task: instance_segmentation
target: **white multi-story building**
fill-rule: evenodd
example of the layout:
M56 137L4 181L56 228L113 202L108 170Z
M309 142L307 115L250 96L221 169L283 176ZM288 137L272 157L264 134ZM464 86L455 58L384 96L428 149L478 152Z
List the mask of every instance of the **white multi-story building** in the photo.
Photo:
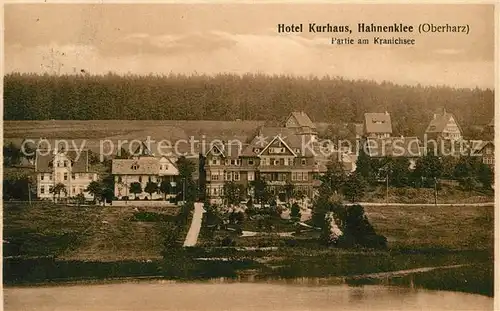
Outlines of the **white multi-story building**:
M179 191L175 182L175 178L179 173L174 160L163 156L159 157L150 155L144 156L137 156L130 159L114 159L112 162L112 173L114 177L115 185L114 193L116 198L120 200L126 197L132 200L136 198L143 199L154 200L172 196ZM162 181L168 181L171 186L168 194L162 193L159 188ZM130 193L130 188L132 184L138 182L141 186L142 192L136 194ZM151 194L145 191L149 182L153 182L158 186L158 190Z
M37 176L37 197L40 199L48 199L69 198L74 197L81 193L87 199L93 199L92 195L85 190L92 181L97 181L99 175L90 169L88 150L52 150L37 150L36 154L35 169ZM64 188L58 193L53 193L52 189L58 184L63 184Z

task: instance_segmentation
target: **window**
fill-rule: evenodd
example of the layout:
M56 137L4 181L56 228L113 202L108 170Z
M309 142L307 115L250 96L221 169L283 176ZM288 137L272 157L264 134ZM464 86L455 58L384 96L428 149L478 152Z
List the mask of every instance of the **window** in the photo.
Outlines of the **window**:
M303 181L307 181L308 179L308 173L307 172L303 172L302 175L302 179Z
M253 159L249 159L248 162L249 165L254 165L254 160Z
M306 159L301 159L301 163L302 165L306 165Z
M74 185L72 188L72 194L76 194L76 188Z
M219 175L217 174L211 174L211 180L215 181L219 180Z
M122 181L122 177L120 176L118 176L118 182L121 183Z
M76 179L76 175L77 174L73 173L72 172L71 177L73 180Z
M280 161L279 165L280 164L281 165L285 165L285 159L281 158Z
M277 154L284 153L285 153L285 148L281 147L280 148L274 147L270 148L269 149L269 153Z
M41 194L44 194L45 192L45 187L43 186L41 186L40 191Z
M88 179L91 180L93 179L93 175L92 174L88 174Z
M52 178L52 175L50 173L49 175L49 179L51 182Z
M44 175L43 172L40 176L40 180L44 180Z
M151 176L148 176L148 182L151 182L152 180Z
M68 180L68 173L64 173L64 179L65 181Z
M492 155L492 149L490 148L486 148L486 154L490 155L491 153Z
M234 172L233 175L233 177L235 181L239 181L240 179L240 173L238 172Z
M67 167L67 161L63 161L63 167Z
M217 159L213 159L212 161L212 165L217 165L217 161L218 163Z
M50 194L53 190L53 186L49 186L49 192Z
M142 184L142 176L139 176L138 180L140 184L141 182Z
M254 153L259 153L260 151L260 149L258 148L254 148Z
M248 172L247 176L248 180L249 181L253 181L255 178L255 173L253 172Z
M131 168L133 169L131 170L137 170L138 169L138 165L137 164L133 164Z
M297 179L297 173L296 172L292 172L291 176L291 180L294 181L298 180Z
M226 172L225 175L225 180L227 181L231 181L231 172Z

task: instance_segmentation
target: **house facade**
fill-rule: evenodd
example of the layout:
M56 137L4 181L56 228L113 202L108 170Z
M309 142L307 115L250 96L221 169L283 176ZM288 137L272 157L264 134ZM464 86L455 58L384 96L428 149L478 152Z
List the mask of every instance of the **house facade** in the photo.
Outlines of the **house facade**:
M491 168L493 169L494 168L495 160L494 149L495 149L493 141L484 141L478 150L477 154L481 157L481 159L482 163L487 165Z
M387 111L383 113L364 113L364 122L363 126L364 132L364 136L367 138L375 138L382 139L391 137L392 133L392 128L391 117Z
M180 186L176 184L176 176L180 174L175 164L175 160L164 156L158 157L151 155L135 156L129 159L116 159L112 160L112 174L114 178L114 195L119 200L129 199L132 200L136 198L143 199L153 200L172 197L181 190L177 188ZM146 193L146 187L151 181L157 185L157 190L152 193ZM165 193L161 192L160 185L164 180L170 184L169 190ZM132 194L130 190L133 183L139 183L141 192Z
M430 122L425 132L428 139L446 140L453 141L457 141L462 139L462 132L461 128L457 122L455 116L443 109L442 113L436 114L433 115L433 119Z
M292 112L287 118L285 123L285 127L290 129L294 129L298 135L310 135L316 138L317 132L317 128L315 124L314 124L306 113L301 111L302 112Z
M241 144L228 143L220 145L215 145L205 154L206 188L206 196L211 202L218 203L223 202L224 194L224 184L229 181L242 185L248 197L253 195L252 182L260 178L265 180L271 193L277 196L284 192L284 186L292 183L295 191L299 191L306 196L311 198L314 194L315 176L319 171L313 152L303 147L303 140L312 139L307 135L300 135L292 128L281 128L261 127L249 143Z
M52 200L60 198L72 198L82 193L86 199L93 199L92 195L85 190L92 181L97 181L98 177L97 172L92 171L89 164L89 154L87 149L80 152L75 150L36 150L35 166L35 170L37 177L37 197L40 199L48 199ZM63 184L64 186L60 193L54 194L52 190L57 184Z

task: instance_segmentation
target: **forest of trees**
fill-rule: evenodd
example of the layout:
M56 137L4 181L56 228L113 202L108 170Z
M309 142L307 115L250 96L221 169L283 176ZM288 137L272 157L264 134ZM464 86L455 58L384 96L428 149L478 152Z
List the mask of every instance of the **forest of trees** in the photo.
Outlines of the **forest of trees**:
M61 76L11 73L4 77L4 120L91 120L114 119L173 120L259 120L282 121L290 111L305 110L314 122L343 123L362 122L364 113L389 111L392 116L394 134L407 136L421 134L437 109L446 108L448 112L453 112L466 133L490 122L494 112L494 91L489 89L459 89L447 87L402 86L387 82L380 83L362 80L348 80L337 77L304 77L272 76L260 74L248 74L244 75L222 74L214 76L200 75L155 75L143 76L131 75L121 76L113 74L101 75L65 75Z

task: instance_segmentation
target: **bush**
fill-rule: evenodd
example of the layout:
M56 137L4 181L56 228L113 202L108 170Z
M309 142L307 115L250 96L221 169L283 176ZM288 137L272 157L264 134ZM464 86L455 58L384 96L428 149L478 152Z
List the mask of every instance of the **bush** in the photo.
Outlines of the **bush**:
M223 246L235 246L236 244L234 240L229 236L224 237L220 242L220 245Z
M369 248L383 249L387 248L387 238L381 235L373 234L375 235L369 235L365 236L359 241L362 246Z
M129 197L127 196L123 196L121 200L129 200Z
M294 218L301 218L300 207L297 203L293 203L291 207L291 212L290 216Z
M356 241L354 237L352 235L344 233L342 236L340 236L338 240L336 245L339 247L344 248L352 248L356 246Z

